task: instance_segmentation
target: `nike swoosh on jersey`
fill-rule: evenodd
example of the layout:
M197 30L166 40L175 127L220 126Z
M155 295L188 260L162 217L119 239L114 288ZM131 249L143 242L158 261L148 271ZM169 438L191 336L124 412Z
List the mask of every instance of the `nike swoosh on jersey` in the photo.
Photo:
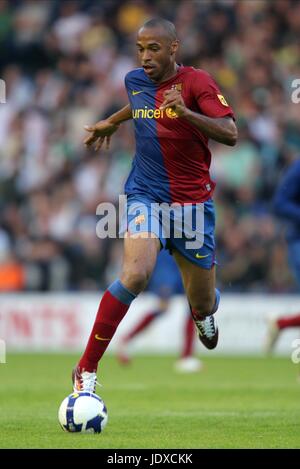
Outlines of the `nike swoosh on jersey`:
M95 339L101 341L108 341L111 339L109 338L103 338L101 337L97 334L95 334Z
M141 91L132 91L132 94L133 96L139 94L143 92L143 90L139 90Z
M209 254L205 255L201 255L198 253L197 252L195 256L198 260L199 259L205 258L209 256Z

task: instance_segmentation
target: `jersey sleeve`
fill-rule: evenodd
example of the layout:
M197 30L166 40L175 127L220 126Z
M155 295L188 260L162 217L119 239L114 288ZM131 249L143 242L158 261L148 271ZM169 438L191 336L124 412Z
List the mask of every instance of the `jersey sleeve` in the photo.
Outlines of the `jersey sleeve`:
M218 86L211 76L207 73L200 70L196 72L192 82L192 89L197 103L201 112L205 115L212 118L224 117L228 116L235 119L234 113L232 109L227 102L225 97L222 94Z

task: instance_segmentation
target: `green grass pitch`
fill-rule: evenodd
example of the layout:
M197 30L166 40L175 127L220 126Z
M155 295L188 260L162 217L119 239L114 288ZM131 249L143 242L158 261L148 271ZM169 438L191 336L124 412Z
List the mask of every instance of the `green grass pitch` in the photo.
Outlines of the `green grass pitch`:
M173 371L174 357L136 357L131 366L121 367L111 355L104 358L98 376L104 386L96 391L104 400L108 408L109 422L102 435L69 434L62 431L58 423L57 414L59 403L71 392L70 373L79 356L65 355L8 355L6 364L0 364L0 448L208 448L300 448L300 385L297 381L298 367L287 358L247 358L211 356L204 356L205 370L196 374L178 374Z

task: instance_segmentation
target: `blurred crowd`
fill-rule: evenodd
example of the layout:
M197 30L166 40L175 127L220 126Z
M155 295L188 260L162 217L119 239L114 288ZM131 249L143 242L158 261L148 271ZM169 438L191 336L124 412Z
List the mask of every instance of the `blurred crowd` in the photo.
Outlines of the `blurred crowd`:
M6 104L0 104L0 291L29 290L100 290L116 277L122 257L122 244L121 240L99 239L96 235L96 205L105 201L116 203L130 168L135 146L131 122L122 125L112 139L111 149L97 153L86 149L82 142L85 135L83 127L107 116L127 103L123 80L126 73L136 66L135 33L144 21L154 16L162 16L175 23L181 43L179 61L187 65L205 69L213 75L236 113L240 142L233 148L212 143L213 158L212 175L216 180L218 283L224 292L290 292L296 289L287 265L282 224L272 215L272 196L283 171L292 159L300 155L300 107L291 101L292 81L300 76L300 2L296 0L255 1L251 0L195 1L147 0L133 1L111 0L84 0L80 1L36 0L10 1L0 0L0 78L6 82Z

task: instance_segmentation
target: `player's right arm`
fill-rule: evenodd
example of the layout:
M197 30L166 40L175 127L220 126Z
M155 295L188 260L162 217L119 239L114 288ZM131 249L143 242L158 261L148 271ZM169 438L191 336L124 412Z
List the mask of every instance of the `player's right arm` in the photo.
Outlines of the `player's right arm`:
M84 140L84 144L89 147L95 144L95 151L98 151L102 146L105 141L107 150L109 147L111 135L116 131L121 123L126 121L132 118L132 111L129 104L124 107L106 119L102 120L91 126L85 126L84 129L90 133L86 139Z

